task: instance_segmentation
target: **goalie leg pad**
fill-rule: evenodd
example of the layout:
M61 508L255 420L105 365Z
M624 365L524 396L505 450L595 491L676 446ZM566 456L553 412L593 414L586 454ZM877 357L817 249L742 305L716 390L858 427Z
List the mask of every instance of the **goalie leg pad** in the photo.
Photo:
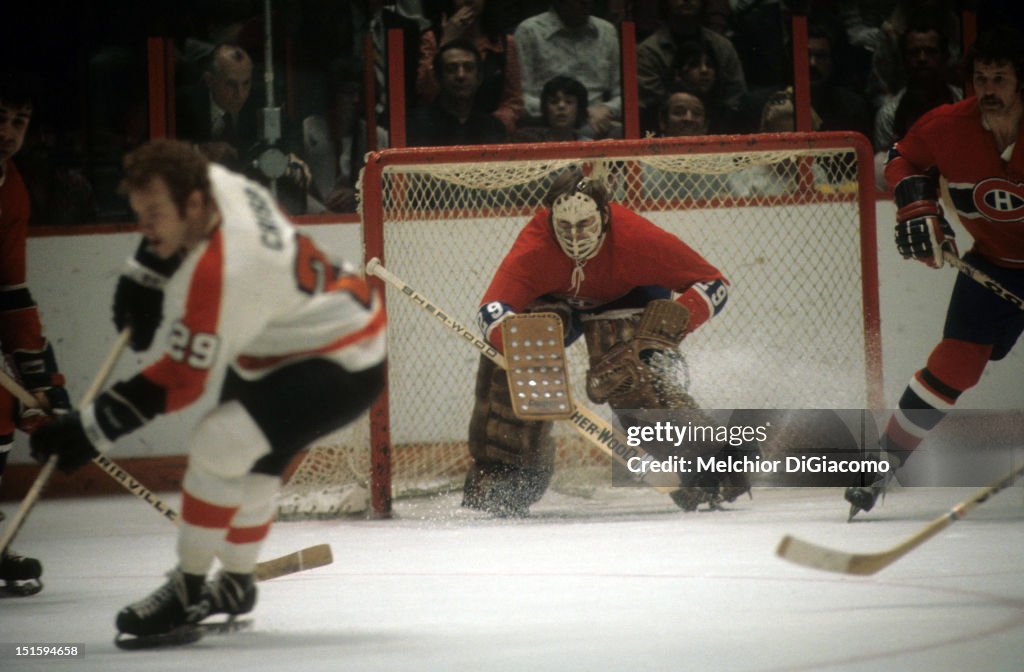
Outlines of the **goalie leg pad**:
M505 371L482 356L476 383L476 400L470 423L469 442L471 456L478 461L502 463L525 468L544 468L553 464L554 444L550 436L552 425L551 421L527 421L519 419L513 411Z
M544 494L550 481L554 466L554 443L551 437L552 422L548 421L527 421L519 419L513 411L505 372L487 358L481 357L475 388L476 401L470 422L469 435L469 451L475 463L467 477L464 505L505 515L524 515L527 508Z
M526 517L530 506L541 498L549 486L552 474L551 469L534 469L518 467L506 464L477 461L469 469L463 491L463 506L491 513L503 517Z

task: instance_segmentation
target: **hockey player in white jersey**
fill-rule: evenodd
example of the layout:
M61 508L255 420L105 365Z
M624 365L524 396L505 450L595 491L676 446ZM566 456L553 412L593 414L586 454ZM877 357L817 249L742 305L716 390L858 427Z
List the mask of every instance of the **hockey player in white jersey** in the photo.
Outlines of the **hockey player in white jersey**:
M273 502L286 466L299 449L352 421L369 407L382 385L385 356L385 316L379 299L351 268L327 257L311 240L294 229L262 186L205 160L186 143L158 139L127 155L123 185L144 238L117 285L113 318L118 329L130 328L134 350L147 350L162 319L163 283L174 273L188 273L185 299L171 327L164 355L135 376L112 386L95 401L37 431L31 439L33 455L41 461L56 453L60 470L71 472L159 414L174 412L197 400L208 385L219 385L219 402L193 429L187 441L189 461L183 484L181 519L177 545L178 562L167 583L149 596L122 609L115 620L121 640L157 643L214 613L240 614L252 610L257 595L252 572L274 516ZM222 571L207 580L216 560Z

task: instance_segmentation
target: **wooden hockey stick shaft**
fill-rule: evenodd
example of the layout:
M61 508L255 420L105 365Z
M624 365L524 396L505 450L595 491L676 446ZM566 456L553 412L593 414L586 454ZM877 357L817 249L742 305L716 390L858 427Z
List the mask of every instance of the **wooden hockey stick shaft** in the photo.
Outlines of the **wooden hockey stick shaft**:
M254 573L258 581L267 580L288 574L329 564L333 561L329 545L319 544L280 557L257 563ZM147 503L172 523L177 523L180 518L179 514L121 467L102 454L92 459L94 463L137 498ZM39 400L2 369L0 369L0 385L27 406L34 408L39 406ZM94 398L117 361L113 350L102 370L102 380L99 374L83 400ZM116 347L118 356L125 345L121 344Z
M596 447L624 465L633 457L638 457L644 463L655 461L653 457L640 447L629 446L625 438L615 430L606 420L584 405L575 402L573 415L567 420L582 437ZM483 355L502 368L507 368L503 355L481 338L454 319L436 304L425 297L383 266L377 258L373 258L366 264L366 271L391 285L457 335L474 347ZM669 493L679 490L681 486L676 476L665 472L656 472L644 469L640 481L660 492Z
M786 560L810 568L852 575L871 575L894 563L953 523L965 517L970 511L1013 483L1024 473L1024 463L992 484L979 490L970 497L957 504L947 512L933 520L902 542L887 550L873 553L849 553L831 549L786 535L779 543L775 554Z
M18 510L0 538L0 552L5 552L12 541L26 520L31 510L35 505L57 466L58 457L55 453L49 458L40 471L35 480L23 499ZM126 329L120 332L105 360L82 398L80 405L85 405L91 402L105 383L129 340L130 331Z
M1019 296L994 279L990 276L961 258L947 246L943 246L942 255L944 262L952 266L971 279L987 288L1001 298L1013 304L1019 309L1024 310L1024 299Z

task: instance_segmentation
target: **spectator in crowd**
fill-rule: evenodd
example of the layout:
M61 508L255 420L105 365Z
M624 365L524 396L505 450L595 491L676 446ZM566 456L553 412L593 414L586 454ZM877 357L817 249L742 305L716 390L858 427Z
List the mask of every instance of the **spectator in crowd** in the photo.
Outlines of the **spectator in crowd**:
M950 81L954 81L960 56L960 23L954 0L897 0L890 16L882 25L873 53L867 90L876 109L882 104L882 96L894 94L906 85L908 76L907 63L903 55L904 35L910 26L924 19L936 27L948 45L946 61L942 64Z
M244 49L237 45L223 44L214 48L199 86L185 87L178 95L176 131L179 138L195 143L209 159L266 183L269 178L252 164L264 144L258 121L258 105L251 95L253 88L253 61ZM282 204L290 213L299 214L306 212L306 193L311 181L310 169L293 151L287 154L287 167L278 186L283 187L277 195ZM287 149L298 144L297 133L288 128L281 143Z
M756 133L763 107L769 96L793 83L793 43L791 6L803 5L809 24L820 26L836 39L830 40L831 56L838 80L855 90L862 90L871 55L862 47L853 47L846 38L847 31L840 17L832 9L830 4L818 3L808 8L806 4L786 0L770 1L754 2L736 13L736 29L733 39L743 66L750 95L741 102L745 130Z
M704 100L709 124L707 133L714 134L738 132L738 109L727 104L722 95L722 85L718 75L719 68L713 50L706 41L687 41L679 44L673 63L673 70L675 74L675 83L689 88Z
M659 114L659 123L660 135L664 137L692 136L708 134L709 122L707 115L707 108L701 94L686 87L678 87L671 90L660 107Z
M422 32L429 28L430 22L424 17L419 0L353 0L338 17L342 24L337 58L333 66L338 82L334 105L339 148L339 189L354 193L353 187L367 149L368 130L373 132L375 148L387 148L390 143L387 89L387 32L392 29L401 30L403 49L403 69L407 110L415 100L415 90ZM373 69L374 98L373 117L368 125L365 115L365 101L364 74L366 70L364 43L367 36L371 38L374 56Z
M592 15L593 0L553 0L551 10L524 20L515 31L514 37L522 78L525 113L533 121L541 118L540 97L544 84L558 74L571 75L580 81L588 90L588 127L584 132L594 138L605 138L621 133L622 96L621 92L620 49L617 31L611 23Z
M948 83L944 66L948 61L948 43L939 29L925 17L910 24L901 39L905 71L907 75L906 85L893 95L884 97L884 102L875 115L874 132L876 183L881 191L887 190L883 168L889 148L906 132L916 119L932 108L963 99L963 89Z
M656 165L644 164L642 179L647 197L655 199L702 199L711 198L727 191L727 183L721 174L667 171ZM676 84L669 92L659 109L659 136L666 137L699 136L708 134L709 122L706 103L701 94L684 84Z
M474 44L468 40L456 39L441 46L434 59L434 69L440 85L440 91L435 101L427 106L414 109L409 116L407 130L407 141L410 146L437 146L482 144L502 142L507 136L505 128L494 116L480 109L477 98L480 82L482 59Z
M808 26L808 56L812 107L821 118L821 131L850 130L870 135L869 111L866 101L859 93L839 83L840 79L838 75L840 66L836 61L838 37L823 24L811 22Z
M593 140L581 131L587 122L588 93L585 87L577 80L571 77L560 75L548 80L541 94L541 106L543 125L522 127L511 138L518 142L542 142Z
M798 187L801 175L796 163L791 158L771 165L756 165L728 176L729 191L735 196L742 198L753 198L763 196L778 196L790 193ZM765 102L758 128L760 133L774 133L793 132L795 128L795 109L792 88L775 92ZM829 183L826 169L816 160L811 166L812 177L816 185L823 185ZM812 108L812 130L820 130L822 121Z
M419 70L417 78L417 99L420 104L428 104L437 96L439 85L432 65L439 44L443 45L455 39L464 39L473 43L481 55L481 84L477 95L479 108L494 115L505 127L509 134L513 132L523 112L522 85L513 35L500 32L486 0L451 0L445 13L441 15L440 30L427 30L422 35Z
M676 75L674 67L680 44L697 41L707 44L713 56L721 103L727 107L737 108L741 96L747 90L743 68L735 48L728 39L701 24L704 0L659 0L658 8L664 24L637 46L637 71L640 107L656 110L672 86Z

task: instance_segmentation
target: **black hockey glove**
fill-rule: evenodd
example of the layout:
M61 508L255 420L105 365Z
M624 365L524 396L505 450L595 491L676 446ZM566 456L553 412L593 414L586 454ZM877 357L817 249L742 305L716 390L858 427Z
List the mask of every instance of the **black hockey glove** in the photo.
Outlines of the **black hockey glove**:
M909 176L898 184L894 191L894 200L897 206L897 223L895 227L895 240L898 251L906 259L912 258L934 268L941 268L943 264L943 250L947 249L958 255L954 231L943 216L941 207L938 202L937 188L933 179L927 176Z
M53 454L58 456L57 468L65 473L71 473L88 463L100 453L86 435L79 412L76 411L56 418L51 422L38 428L31 436L30 441L32 457L41 463L45 463Z
M49 421L51 415L67 414L71 408L70 399L64 386L65 382L64 376L58 371L54 352L51 344L47 343L41 351L18 350L11 355L19 377L25 388L37 395L41 393L46 398L42 408L31 408L19 402L15 421L18 428L27 433L31 433L42 424Z
M163 259L149 252L147 242L143 240L126 270L119 278L115 292L113 308L113 321L119 332L127 328L131 329L131 346L134 351L147 350L152 343L155 333L162 321L163 287L167 280L180 266L182 259L179 254L169 259Z
M115 292L113 308L113 320L118 332L131 328L130 346L135 351L143 351L149 348L162 321L163 290L145 286L125 275L119 278Z

